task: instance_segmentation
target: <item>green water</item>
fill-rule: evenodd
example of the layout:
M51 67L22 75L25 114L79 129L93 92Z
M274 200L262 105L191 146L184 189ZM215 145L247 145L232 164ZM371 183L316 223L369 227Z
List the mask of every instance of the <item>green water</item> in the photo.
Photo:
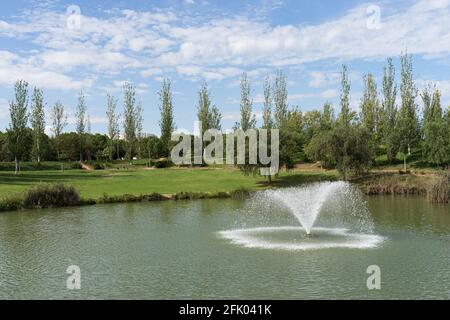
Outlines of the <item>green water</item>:
M371 249L339 248L301 250L250 248L235 244L219 235L219 231L255 227L298 226L298 223L288 211L267 212L251 209L246 201L226 200L209 200L109 205L52 210L6 213L0 215L0 298L39 299L137 299L141 298L158 299L246 298L250 299L383 298L450 298L450 210L448 206L431 205L421 199L407 198L375 197L367 200L375 228L374 233L384 238L383 242ZM321 235L308 239L290 229L266 235L266 241L297 242L322 241ZM66 289L66 270L69 265L78 265L81 270L81 290ZM368 290L366 284L368 265L378 265L381 270L381 290Z

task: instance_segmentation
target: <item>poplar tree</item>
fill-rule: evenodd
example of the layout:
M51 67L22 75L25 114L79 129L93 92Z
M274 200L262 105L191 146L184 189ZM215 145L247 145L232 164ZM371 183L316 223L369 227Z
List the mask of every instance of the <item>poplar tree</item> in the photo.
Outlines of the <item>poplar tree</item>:
M354 115L350 110L350 81L348 75L347 66L343 64L341 74L341 88L340 101L341 109L339 117L339 124L345 128L348 128L350 125Z
M417 107L415 99L416 99L418 92L413 79L412 58L407 54L403 54L401 57L401 84L400 88L401 100L401 106L398 115L397 128L398 132L397 141L399 146L399 150L404 154L404 169L406 172L406 159L412 148L414 148L419 143L419 123L417 115Z
M236 125L244 131L255 128L256 124L256 120L255 116L252 111L253 103L251 96L251 91L249 81L246 73L243 73L241 79L240 87L241 87L240 115L240 122Z
M31 119L30 119L33 131L33 152L39 164L41 162L42 146L41 148L42 142L42 137L44 136L45 128L45 114L44 107L43 90L36 88L34 88L32 98L31 115Z
M361 110L360 118L363 126L368 129L368 130L373 137L374 142L378 141L379 121L380 108L377 90L377 86L373 75L370 73L364 76L364 90L360 108Z
M119 135L119 117L116 112L118 100L108 93L107 96L107 111L106 113L108 121L108 126L109 148L110 159L112 162L114 156L115 143L117 139L117 156L119 157L118 143Z
M263 87L264 91L264 96L263 117L263 129L270 129L273 127L272 112L272 104L271 87L270 80L269 76L266 76Z
M397 113L398 113L396 104L397 88L395 81L395 69L391 58L388 58L387 62L387 66L384 67L383 74L382 101L380 127L380 132L382 137L382 141L386 147L387 158L391 164L394 159L398 151L398 144L396 140L397 134L396 121L397 123Z
M7 132L9 150L14 158L15 164L15 174L18 175L20 168L20 161L24 152L24 145L25 132L28 120L28 115L27 111L28 105L28 82L21 80L15 83L15 96L14 100L10 102L9 108L10 116L10 123Z
M161 90L159 92L161 117L160 122L161 135L162 151L165 156L169 155L172 134L175 129L175 125L173 111L173 102L171 88L171 83L169 79L165 78L163 81Z
M76 121L76 131L78 136L79 146L79 151L80 159L79 157L80 162L83 161L83 150L85 141L84 137L86 132L86 116L87 108L83 91L80 91L78 98L78 102L76 114L75 113Z
M66 116L64 107L61 102L56 102L52 110L51 116L52 120L52 131L55 139L55 143L57 154L58 161L60 161L60 136L62 133L64 129L67 124L67 114Z
M274 124L276 128L281 129L285 124L287 120L288 114L288 104L287 100L288 96L286 81L286 77L281 70L278 70L277 73L273 90L273 94L274 114L275 123Z
M136 137L136 106L135 89L133 85L128 82L124 84L124 124L123 122L124 130L124 137L127 144L127 151L126 155L127 159L131 162L133 158L133 154Z

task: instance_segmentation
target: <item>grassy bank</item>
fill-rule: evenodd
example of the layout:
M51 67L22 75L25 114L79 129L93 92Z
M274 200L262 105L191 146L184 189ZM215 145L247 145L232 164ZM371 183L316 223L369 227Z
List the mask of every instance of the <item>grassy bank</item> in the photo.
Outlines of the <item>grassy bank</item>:
M212 168L182 169L174 168L149 170L141 167L135 168L87 171L85 170L71 170L63 172L54 170L24 171L16 177L12 172L0 172L0 211L15 210L25 207L20 204L28 190L40 184L49 184L60 183L76 189L81 199L80 204L130 202L150 200L213 198L237 197L243 193L255 191L271 187L287 187L315 181L334 180L338 178L336 171L301 171L281 172L269 187L264 177L245 176L237 169L226 167Z

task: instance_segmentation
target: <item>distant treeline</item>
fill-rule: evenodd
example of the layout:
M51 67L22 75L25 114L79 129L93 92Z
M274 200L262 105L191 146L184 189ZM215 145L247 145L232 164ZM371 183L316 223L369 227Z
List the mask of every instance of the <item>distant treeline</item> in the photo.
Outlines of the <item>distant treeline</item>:
M358 113L350 108L350 96L351 84L346 66L342 66L339 112L327 101L320 110L302 112L299 106L289 106L286 76L279 70L274 78L266 77L263 85L264 97L261 129L280 129L280 164L288 168L301 161L320 161L323 167L338 169L346 177L366 172L374 165L376 157L386 157L386 163L394 163L399 156L406 162L410 153L419 154L423 162L436 167L447 167L450 163L450 108L441 107L441 92L431 83L420 92L414 81L411 55L402 54L400 58L400 82L398 83L392 58L387 60L380 89L371 73L364 75L364 90ZM0 161L15 161L18 172L19 161L68 160L107 160L141 158L156 158L169 156L171 145L171 136L175 129L174 110L170 80L165 79L159 92L160 122L160 137L145 135L143 125L143 104L136 96L133 84L125 83L123 91L123 109L121 118L117 109L118 100L108 93L106 104L108 127L107 134L92 134L84 93L80 92L75 116L76 122L76 132L66 133L67 113L64 106L57 101L51 109L51 137L45 134L45 104L42 89L35 88L30 94L27 81L18 81L15 86L15 97L10 103L10 124L6 133L0 133ZM207 84L203 83L198 93L197 116L204 130L210 128L221 129L222 116L219 108L212 102L212 95ZM233 128L246 130L258 128L253 108L252 91L246 73L241 78L240 120ZM244 172L256 172L257 166L240 166ZM423 109L419 109L419 99L423 102Z

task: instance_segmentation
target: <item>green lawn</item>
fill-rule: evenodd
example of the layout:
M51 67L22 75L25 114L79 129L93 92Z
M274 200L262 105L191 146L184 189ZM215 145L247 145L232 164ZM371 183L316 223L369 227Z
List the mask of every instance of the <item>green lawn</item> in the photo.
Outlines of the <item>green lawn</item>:
M147 170L141 169L88 171L78 170L68 170L63 173L59 171L22 171L19 176L15 176L13 172L0 172L0 198L10 194L22 192L28 188L41 182L45 183L62 182L76 187L83 198L98 198L105 194L110 196L114 195L131 194L135 195L152 193L171 194L184 191L189 192L209 192L230 191L240 188L245 188L251 190L257 190L267 187L263 177L244 176L239 170L226 168L212 169L165 169ZM291 186L312 181L336 179L336 172L283 172L273 181L273 186Z

